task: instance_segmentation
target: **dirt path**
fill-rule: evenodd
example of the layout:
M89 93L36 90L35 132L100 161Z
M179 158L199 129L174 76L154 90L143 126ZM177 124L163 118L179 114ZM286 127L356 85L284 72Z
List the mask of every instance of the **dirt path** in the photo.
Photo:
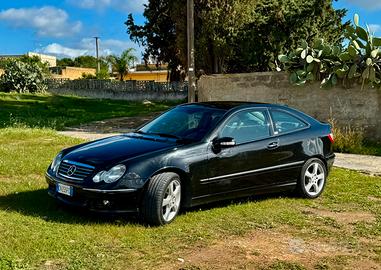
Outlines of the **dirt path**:
M57 133L67 136L88 140L94 140L117 135L129 132L133 130L155 117L159 113L154 113L146 116L132 117L126 117L116 118L93 122L74 127L66 128L66 130Z
M153 118L157 113L141 117L126 117L103 120L81 125L77 127L68 128L66 131L59 132L60 134L72 137L88 140L94 140L119 134L129 132L134 129ZM334 165L338 167L354 170L373 175L381 175L381 157L364 155L360 155L337 153Z

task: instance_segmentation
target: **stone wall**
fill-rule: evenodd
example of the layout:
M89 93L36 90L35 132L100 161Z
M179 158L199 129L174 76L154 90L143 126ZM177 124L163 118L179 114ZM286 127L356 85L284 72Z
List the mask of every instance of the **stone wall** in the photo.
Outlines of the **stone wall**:
M326 121L331 118L335 119L340 127L348 126L364 130L365 136L371 140L376 141L381 141L381 90L368 88L361 90L361 86L357 86L350 89L346 89L339 87L328 89L321 89L319 83L309 84L302 87L292 86L288 81L288 75L284 73L277 73L266 72L262 73L234 74L202 76L198 82L199 101L235 100L240 101L254 101L261 102L285 104L298 109L322 121Z
M78 89L74 90L70 89L49 89L48 92L59 95L71 95L101 99L127 100L132 101L138 101L147 100L154 101L177 100L184 100L187 96L187 92L170 92L148 91L117 91L108 89L93 91L95 90L82 89Z
M179 100L187 98L187 83L162 83L151 81L129 81L107 80L78 80L56 79L47 80L48 92L61 95L72 95L95 98L106 99L131 100L131 101L146 100Z

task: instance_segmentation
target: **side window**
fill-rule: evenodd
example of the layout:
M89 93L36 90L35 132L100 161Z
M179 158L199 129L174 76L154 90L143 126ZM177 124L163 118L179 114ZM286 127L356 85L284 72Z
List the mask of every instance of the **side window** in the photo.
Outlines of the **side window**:
M307 124L296 117L286 112L277 110L272 110L270 111L272 118L273 122L275 126L275 133L279 134L282 133L288 132L302 128L307 126Z
M270 125L265 111L261 110L247 110L236 114L227 122L223 128L220 133L220 137L230 137L234 138L237 144L240 144L265 138L270 136Z

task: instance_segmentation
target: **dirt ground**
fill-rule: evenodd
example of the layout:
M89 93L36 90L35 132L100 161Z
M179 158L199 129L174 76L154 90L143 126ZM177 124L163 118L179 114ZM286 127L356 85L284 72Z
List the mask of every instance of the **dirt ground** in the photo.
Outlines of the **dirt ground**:
M170 266L167 264L159 266L158 269L172 269L185 270L208 269L214 270L221 269L358 269L381 270L381 265L371 257L366 256L359 256L360 251L352 248L348 248L347 245L326 237L319 237L319 235L302 235L294 229L290 227L272 229L257 229L250 232L243 236L231 237L219 240L209 246L203 247L198 247L182 251L180 256ZM341 224L340 230L346 230L351 231L351 227L357 222L363 222L372 223L376 221L375 216L368 212L333 212L326 210L320 210L308 208L303 211L307 214L313 215L317 217L328 217ZM359 246L366 246L369 241L374 241L374 243L381 243L381 238L379 239L360 239Z

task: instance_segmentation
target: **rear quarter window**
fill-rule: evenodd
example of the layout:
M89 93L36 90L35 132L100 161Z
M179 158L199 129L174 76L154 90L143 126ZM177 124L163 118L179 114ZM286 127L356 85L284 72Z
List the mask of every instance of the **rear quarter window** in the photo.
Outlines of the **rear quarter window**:
M275 134L279 134L284 133L295 131L306 127L308 126L308 124L299 118L291 114L284 111L278 110L270 110L270 113L273 121Z

